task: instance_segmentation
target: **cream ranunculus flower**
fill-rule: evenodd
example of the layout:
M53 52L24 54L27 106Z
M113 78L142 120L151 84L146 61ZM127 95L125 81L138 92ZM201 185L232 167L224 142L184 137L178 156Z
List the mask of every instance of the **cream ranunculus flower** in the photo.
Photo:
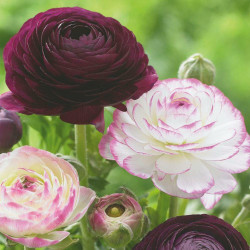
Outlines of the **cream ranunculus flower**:
M189 199L200 198L205 208L210 209L219 201L223 194L230 192L236 187L236 181L231 174L243 172L249 168L250 156L250 139L245 127L243 118L241 114L224 94L214 86L208 86L195 79L168 79L170 80L159 81L152 89L137 100L131 100L127 102L127 112L121 112L117 109L114 113L114 121L108 129L108 133L104 135L99 145L100 154L107 159L116 160L118 164L132 174L142 178L151 178L157 188L171 195Z
M0 232L10 239L31 248L48 246L58 243L68 236L70 232L62 231L55 231L59 228L67 226L75 222L83 217L89 207L96 197L95 192L88 188L79 186L79 181L77 173L73 166L66 161L46 151L27 146L15 149L12 153L0 154Z

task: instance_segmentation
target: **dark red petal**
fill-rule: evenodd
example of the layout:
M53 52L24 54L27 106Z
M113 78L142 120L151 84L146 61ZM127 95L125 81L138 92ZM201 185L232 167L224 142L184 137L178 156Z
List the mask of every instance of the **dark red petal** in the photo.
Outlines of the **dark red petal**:
M93 124L99 132L103 133L104 131L105 126L104 119L104 108L101 106L82 106L78 108L61 114L60 117L64 122L66 122L74 124Z
M19 102L18 102L12 93L12 92L8 91L10 92L2 93L4 94L0 95L0 106L1 106L6 109L9 110L21 113L27 114L31 114L30 112L26 110L24 106Z
M113 107L118 109L124 112L128 111L127 110L127 109L126 105L125 105L121 103L118 104L114 105L113 106Z

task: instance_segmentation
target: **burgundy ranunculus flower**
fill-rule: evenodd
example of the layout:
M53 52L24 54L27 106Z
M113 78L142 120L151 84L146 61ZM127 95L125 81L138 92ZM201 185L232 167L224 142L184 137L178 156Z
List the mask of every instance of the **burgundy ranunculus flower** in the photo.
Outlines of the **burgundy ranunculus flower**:
M157 78L155 71L148 63L148 59L141 44L137 42L134 34L114 19L106 17L98 13L86 10L78 7L72 8L55 8L39 14L27 21L16 35L10 39L4 50L4 60L6 71L6 82L10 91L2 95L0 99L0 105L7 109L26 114L59 115L63 121L75 124L95 124L100 131L104 130L103 106L113 106L125 111L126 109L122 102L129 99L137 99L145 92L151 89Z
M203 249L224 250L249 250L247 242L239 232L229 224L222 220L214 216L204 214L202 215L196 215L180 216L172 218L161 224L146 235L144 239L133 248L135 250L173 250L171 249L180 250L199 250Z

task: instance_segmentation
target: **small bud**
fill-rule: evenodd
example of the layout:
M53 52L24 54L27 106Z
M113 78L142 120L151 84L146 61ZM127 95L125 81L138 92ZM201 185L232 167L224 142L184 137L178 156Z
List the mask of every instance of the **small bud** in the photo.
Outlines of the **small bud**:
M22 125L19 117L15 112L11 111L9 111L1 107L0 108L0 153L7 152L11 149L10 148L20 140L22 136Z
M178 76L180 79L193 78L200 80L201 82L206 84L211 85L214 83L215 75L215 67L213 63L209 60L205 58L201 55L201 54L197 53L191 56L180 65L178 73Z
M243 199L242 202L242 206L249 210L250 210L250 194L246 194Z
M133 198L126 194L116 193L117 194L108 195L99 199L99 200L95 205L89 215L89 221L91 226L93 230L97 235L102 237L109 246L113 248L123 247L127 245L130 241L135 240L144 236L148 227L148 220L146 216L143 212L138 202Z

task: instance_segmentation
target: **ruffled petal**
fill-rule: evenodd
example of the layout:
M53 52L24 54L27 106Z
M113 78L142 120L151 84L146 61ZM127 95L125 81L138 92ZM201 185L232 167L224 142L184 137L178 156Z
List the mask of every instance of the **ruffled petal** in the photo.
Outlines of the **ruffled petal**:
M70 233L65 231L56 231L46 234L42 235L38 235L34 237L29 237L17 238L7 235L5 235L7 238L21 244L30 248L38 248L45 247L57 244L58 243L67 237Z

